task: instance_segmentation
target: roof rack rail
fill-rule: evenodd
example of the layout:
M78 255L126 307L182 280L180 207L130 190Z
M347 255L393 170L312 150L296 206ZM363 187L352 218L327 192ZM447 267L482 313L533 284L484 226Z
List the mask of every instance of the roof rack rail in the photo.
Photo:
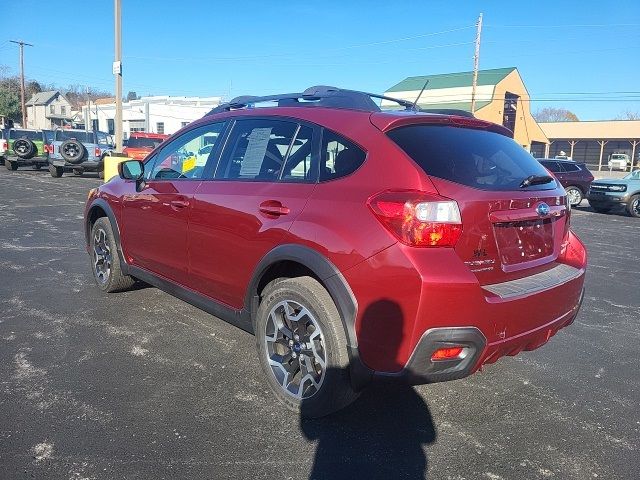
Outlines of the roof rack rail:
M310 87L300 93L294 93L265 96L239 96L212 109L207 115L215 114L243 108L252 108L256 103L276 102L280 107L289 106L320 107L341 108L376 112L382 110L372 99L388 100L396 103L408 110L418 111L412 102L376 94L339 88L330 86L319 85Z

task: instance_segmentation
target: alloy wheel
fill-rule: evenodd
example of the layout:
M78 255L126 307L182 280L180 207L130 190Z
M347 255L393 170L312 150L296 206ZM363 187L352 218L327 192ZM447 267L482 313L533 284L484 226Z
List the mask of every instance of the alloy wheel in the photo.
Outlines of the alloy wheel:
M112 258L110 247L109 247L106 233L102 228L95 230L93 242L93 250L94 272L97 279L101 284L107 283L111 272Z
M638 198L637 198L632 202L631 207L632 212L634 212L636 216L640 216L640 197Z
M285 392L299 400L307 399L319 392L325 377L327 361L324 337L318 322L307 308L294 300L286 300L278 303L271 309L266 325L264 338L268 363L277 381Z
M576 206L581 202L582 198L581 194L580 193L577 189L569 189L568 193L567 191L567 196L569 200L571 206Z

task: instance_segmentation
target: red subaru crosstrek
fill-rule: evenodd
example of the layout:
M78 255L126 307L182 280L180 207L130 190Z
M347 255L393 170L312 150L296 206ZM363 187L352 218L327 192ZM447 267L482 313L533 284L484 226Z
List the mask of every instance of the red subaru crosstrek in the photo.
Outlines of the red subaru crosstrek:
M564 190L537 161L512 140L509 129L456 112L433 113L416 110L412 103L394 99L402 111L381 110L376 101L392 104L386 97L329 87L313 87L303 93L265 97L238 97L178 132L142 160L120 163L120 176L90 192L84 217L87 245L97 285L106 293L126 289L137 279L156 286L257 336L258 360L275 395L290 408L314 418L347 406L371 380L428 383L463 378L501 357L540 347L576 317L582 300L586 263L586 248L569 228L570 210Z

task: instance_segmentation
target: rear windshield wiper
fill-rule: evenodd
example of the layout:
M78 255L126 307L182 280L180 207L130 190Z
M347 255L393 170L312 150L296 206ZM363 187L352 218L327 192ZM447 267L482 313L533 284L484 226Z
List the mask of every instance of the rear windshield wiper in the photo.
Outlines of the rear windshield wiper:
M530 186L535 185L545 184L553 181L553 177L546 175L531 175L526 178L519 184L520 188L525 188Z

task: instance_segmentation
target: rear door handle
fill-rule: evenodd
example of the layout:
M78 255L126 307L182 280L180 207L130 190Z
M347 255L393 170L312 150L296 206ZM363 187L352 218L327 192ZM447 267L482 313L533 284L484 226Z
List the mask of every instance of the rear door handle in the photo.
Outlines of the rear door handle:
M259 207L260 212L269 215L274 216L278 216L285 215L291 212L288 207L282 205L279 201L272 200L268 200L261 203Z
M178 200L173 200L170 202L170 206L174 209L176 210L181 209L188 207L191 203L187 200L183 199L176 199Z

